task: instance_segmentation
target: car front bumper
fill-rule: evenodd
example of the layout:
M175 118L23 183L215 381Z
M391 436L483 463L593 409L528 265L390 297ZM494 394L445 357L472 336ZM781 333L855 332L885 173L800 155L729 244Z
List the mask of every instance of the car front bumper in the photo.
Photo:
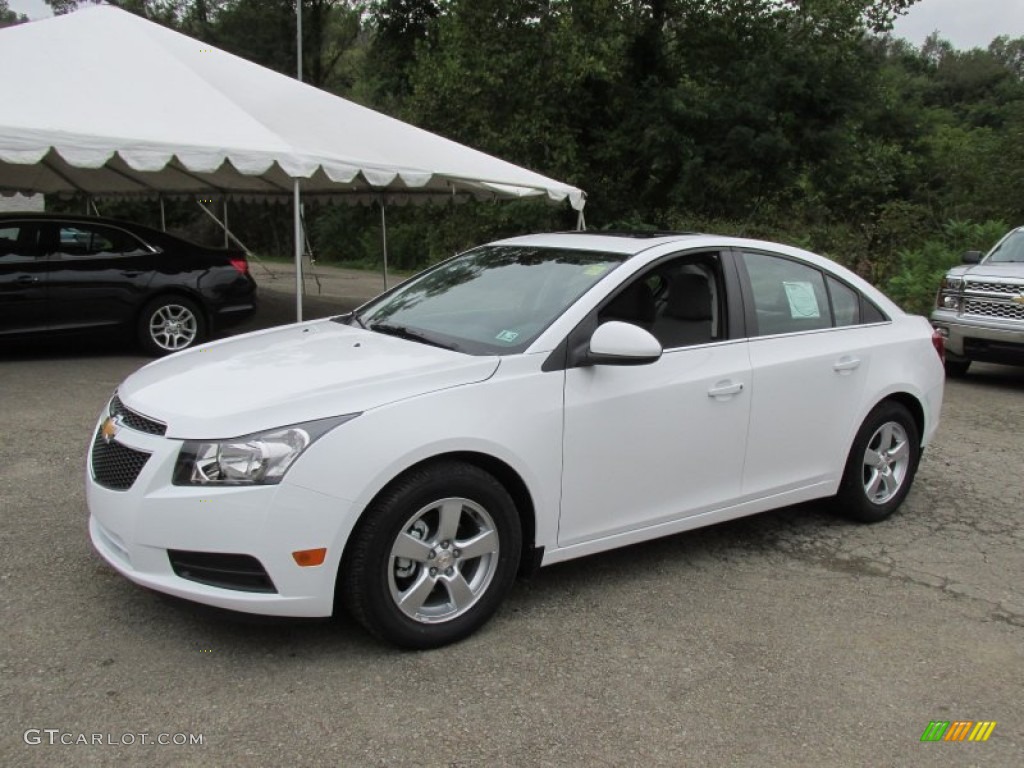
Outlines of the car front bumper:
M951 310L935 310L930 317L931 325L945 335L945 348L951 357L1006 364L1024 365L1024 324L1013 320L1000 320L992 318L978 319L962 316Z
M86 474L86 499L90 511L89 532L94 547L113 568L133 582L158 591L220 608L274 616L328 616L333 612L335 580L343 546L342 525L352 505L345 500L284 483L275 486L217 487L175 486L170 482L181 442L122 428L114 439L132 450L151 454L129 489L116 491L97 483L93 469L94 444L90 449ZM243 585L229 588L182 576L172 561L171 552L239 556L259 562L271 588L256 591ZM292 552L327 547L327 556L321 566L299 567Z

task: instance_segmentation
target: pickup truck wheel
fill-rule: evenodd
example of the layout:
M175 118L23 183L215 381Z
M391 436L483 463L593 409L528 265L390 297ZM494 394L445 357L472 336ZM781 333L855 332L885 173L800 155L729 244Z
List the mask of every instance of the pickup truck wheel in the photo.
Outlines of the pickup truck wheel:
M515 505L505 488L492 476L475 465L446 460L425 466L400 477L371 504L354 532L339 575L338 594L349 611L371 634L401 647L413 649L434 648L464 639L485 623L497 609L514 581L520 560L521 532Z
M961 378L965 377L971 364L971 359L955 360L951 359L947 356L944 364L946 375L951 378Z
M854 440L836 499L840 510L849 518L862 522L877 522L888 518L901 504L909 491L917 469L921 454L919 433L916 423L907 409L899 403L886 400L871 411L863 423Z

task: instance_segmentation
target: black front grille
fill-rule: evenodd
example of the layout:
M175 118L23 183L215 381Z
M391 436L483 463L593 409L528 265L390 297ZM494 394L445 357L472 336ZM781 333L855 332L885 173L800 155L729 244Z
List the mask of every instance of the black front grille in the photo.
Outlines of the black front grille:
M98 484L111 490L124 491L130 489L148 460L151 454L133 449L112 440L108 442L104 440L101 430L97 430L92 449L92 474Z
M166 434L166 425L137 413L127 408L116 394L110 404L111 415L117 417L126 426L136 431L159 436Z
M182 578L211 586L248 592L277 593L276 588L263 566L257 559L249 555L168 550L169 561L176 575Z

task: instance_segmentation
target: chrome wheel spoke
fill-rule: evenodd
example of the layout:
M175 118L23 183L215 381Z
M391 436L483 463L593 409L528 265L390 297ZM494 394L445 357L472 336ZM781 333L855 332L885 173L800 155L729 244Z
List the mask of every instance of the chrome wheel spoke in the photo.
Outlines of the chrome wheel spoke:
M450 578L443 579L442 581L448 592L455 611L462 611L469 607L475 601L476 596L470 586L465 579L460 573L456 572L454 576Z
M864 465L870 467L878 467L882 465L882 456L878 451L868 448L865 452L864 461Z
M878 441L878 446L879 452L884 453L894 444L893 431L893 426L891 423L887 423L880 429L880 437Z
M460 550L462 559L467 560L480 557L487 554L497 553L498 549L498 536L493 530L482 533L474 538L456 542L456 547Z
M437 536L440 541L454 541L462 515L463 505L460 500L448 500L443 503L439 512L440 519Z
M888 453L888 459L890 464L897 463L901 463L909 459L910 453L909 445L905 440L892 448Z
M428 543L418 539L406 532L402 532L398 537L392 550L392 557L404 558L418 562L425 562L429 559L429 555L432 550Z
M877 470L873 470L869 480L865 487L866 495L873 501L878 495L879 488L883 483L883 474Z
M400 595L399 606L403 611L410 615L416 614L422 607L436 586L436 579L423 571L411 587Z

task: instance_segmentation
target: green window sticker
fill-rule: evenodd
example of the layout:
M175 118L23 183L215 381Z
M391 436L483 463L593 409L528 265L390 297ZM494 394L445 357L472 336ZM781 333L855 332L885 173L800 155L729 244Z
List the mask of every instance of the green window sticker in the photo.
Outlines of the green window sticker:
M610 268L605 264L595 264L585 268L583 272L588 276L598 276L604 274Z
M809 282L799 281L784 281L783 284L788 300L792 318L796 319L803 318L817 318L821 316L813 285Z
M509 330L502 330L495 338L499 341L510 343L514 342L520 334L517 332Z

